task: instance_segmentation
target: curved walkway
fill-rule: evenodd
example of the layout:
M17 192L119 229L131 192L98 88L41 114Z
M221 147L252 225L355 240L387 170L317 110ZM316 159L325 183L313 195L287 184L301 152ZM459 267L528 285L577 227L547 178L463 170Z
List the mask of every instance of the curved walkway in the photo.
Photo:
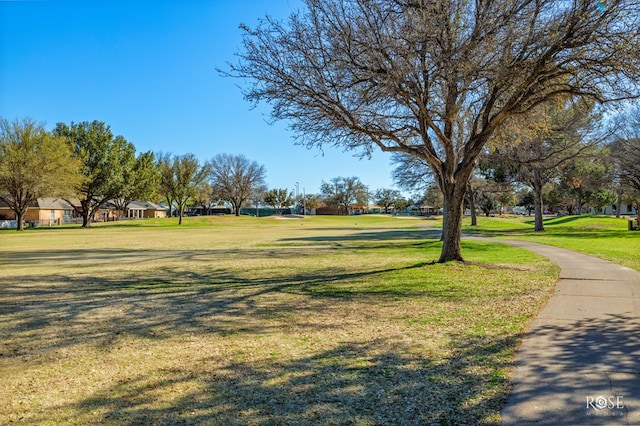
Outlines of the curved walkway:
M512 393L501 414L504 425L543 425L640 424L640 272L601 259L560 248L521 241L504 241L500 242L527 249L545 256L561 268L560 279L553 296L531 325L516 353Z

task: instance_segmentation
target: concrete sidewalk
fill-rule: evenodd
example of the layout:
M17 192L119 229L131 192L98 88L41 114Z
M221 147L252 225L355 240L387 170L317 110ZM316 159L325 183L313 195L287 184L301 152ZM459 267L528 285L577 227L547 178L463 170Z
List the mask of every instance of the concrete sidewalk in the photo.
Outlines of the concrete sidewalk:
M500 241L505 243L527 249L547 257L561 268L560 280L554 295L532 324L516 354L512 393L501 414L504 425L545 425L640 424L640 272L590 256L555 247L520 241Z

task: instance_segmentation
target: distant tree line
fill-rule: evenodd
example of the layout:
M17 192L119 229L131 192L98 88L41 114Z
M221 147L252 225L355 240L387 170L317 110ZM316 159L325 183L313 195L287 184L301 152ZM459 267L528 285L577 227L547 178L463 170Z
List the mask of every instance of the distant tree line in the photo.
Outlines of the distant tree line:
M52 131L47 131L43 124L29 118L10 120L2 118L0 122L0 199L14 211L20 230L24 229L24 216L30 205L39 197L59 197L76 206L84 227L90 226L96 212L110 202L124 217L130 202L141 199L165 204L168 211L176 215L180 224L189 207L200 206L206 211L225 205L238 216L244 205L268 205L278 213L294 207L292 211L306 213L326 206L342 214L351 214L355 205L377 204L384 213L403 211L412 204L427 205L436 210L444 208L445 199L428 165L417 157L398 153L392 158L396 166L393 175L396 186L415 195L408 199L398 189L382 188L371 190L357 177L335 177L322 183L319 194L296 194L285 188L268 188L265 182L266 168L242 155L219 154L204 163L192 154L178 155L148 152L137 153L134 145L122 136L113 135L108 125L99 121L66 124L58 123ZM518 205L535 215L535 230L543 230L542 214L546 211L580 214L587 209L599 210L612 205L619 216L622 204L640 207L640 108L632 108L613 117L604 117L595 111L593 104L567 101L542 105L526 116L507 121L485 146L467 186L465 204L475 222L476 210L489 215L508 205Z
M525 211L535 216L534 225L536 231L544 231L543 212L561 212L565 214L579 214L588 210L601 211L607 206L615 206L614 211L619 217L622 205L631 205L637 212L640 205L640 108L631 108L622 113L609 117L596 113L593 104L566 100L541 106L525 116L509 120L485 146L467 186L465 206L473 215L477 210L487 215L500 211L502 206L512 205L523 206ZM422 191L432 202L439 192L428 166L414 157L396 154L393 159L396 166L393 173L395 182L403 189Z
M288 189L268 189L265 182L265 167L241 155L219 154L202 163L194 154L174 155L169 153L137 152L133 144L120 135L114 135L108 125L99 121L64 124L59 122L52 131L47 131L43 124L27 117L10 121L2 117L0 121L0 197L15 213L19 230L24 230L24 217L30 205L41 197L60 197L76 207L84 228L90 226L96 213L108 203L112 205L124 216L130 203L135 200L145 200L163 203L171 214L175 213L180 223L189 208L197 204L211 210L214 206L227 205L237 215L248 202L268 204L278 211L293 206L299 211L315 209L324 206L342 206L348 213L354 203L366 203L370 197L364 184L357 178L335 178L322 186L322 194L305 194L296 198ZM391 202L388 194L385 203Z

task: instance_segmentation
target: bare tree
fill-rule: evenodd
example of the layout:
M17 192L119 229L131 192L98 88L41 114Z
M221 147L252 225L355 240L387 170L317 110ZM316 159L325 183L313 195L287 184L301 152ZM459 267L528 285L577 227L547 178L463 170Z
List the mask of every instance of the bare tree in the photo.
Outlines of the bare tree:
M334 144L367 156L376 148L389 152L403 152L421 159L429 165L445 198L442 252L439 261L463 260L460 246L463 199L479 154L493 133L507 118L527 112L536 106L561 96L584 97L604 102L637 97L640 66L639 0L611 0L604 3L594 0L505 0L500 2L483 0L305 0L306 9L292 14L287 22L278 22L267 17L254 29L244 26L244 47L227 74L250 80L244 96L250 101L271 103L273 118L289 120L299 143L311 147Z
M209 163L211 185L215 193L225 200L231 203L235 211L236 216L240 216L240 210L245 201L252 197L256 190L265 186L265 176L266 172L264 166L260 165L256 161L251 161L243 155L217 154Z

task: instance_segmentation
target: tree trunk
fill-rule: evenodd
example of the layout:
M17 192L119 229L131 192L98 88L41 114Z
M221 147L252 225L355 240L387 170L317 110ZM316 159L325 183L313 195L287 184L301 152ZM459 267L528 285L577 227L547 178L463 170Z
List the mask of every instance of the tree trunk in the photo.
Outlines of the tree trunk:
M543 209L542 190L543 184L541 174L539 170L534 170L533 173L532 186L534 194L534 216L535 214L534 223L535 221L534 231L544 231L543 218Z
M620 214L622 203L622 191L620 187L619 187L617 191L616 211L616 218L620 218Z
M463 211L463 203L466 191L466 184L462 185L451 184L443 191L444 199L444 210L442 239L443 243L442 251L438 263L442 263L450 261L464 261L461 251L461 234Z
M24 229L24 213L26 212L19 210L21 209L17 209L15 213L16 213L17 229L19 231L23 231Z
M168 204L169 213L168 215L170 218L173 217L173 199L168 196L166 196L167 206Z
M471 218L471 226L477 226L477 217L475 209L475 194L472 187L470 183L467 186L467 196L470 208Z
M83 220L82 226L83 228L90 227L91 225L91 216L93 212L91 208L91 201L87 199L85 199L80 201L82 218Z
M582 196L578 196L577 198L576 205L577 214L580 215L582 215L582 207L584 203Z

